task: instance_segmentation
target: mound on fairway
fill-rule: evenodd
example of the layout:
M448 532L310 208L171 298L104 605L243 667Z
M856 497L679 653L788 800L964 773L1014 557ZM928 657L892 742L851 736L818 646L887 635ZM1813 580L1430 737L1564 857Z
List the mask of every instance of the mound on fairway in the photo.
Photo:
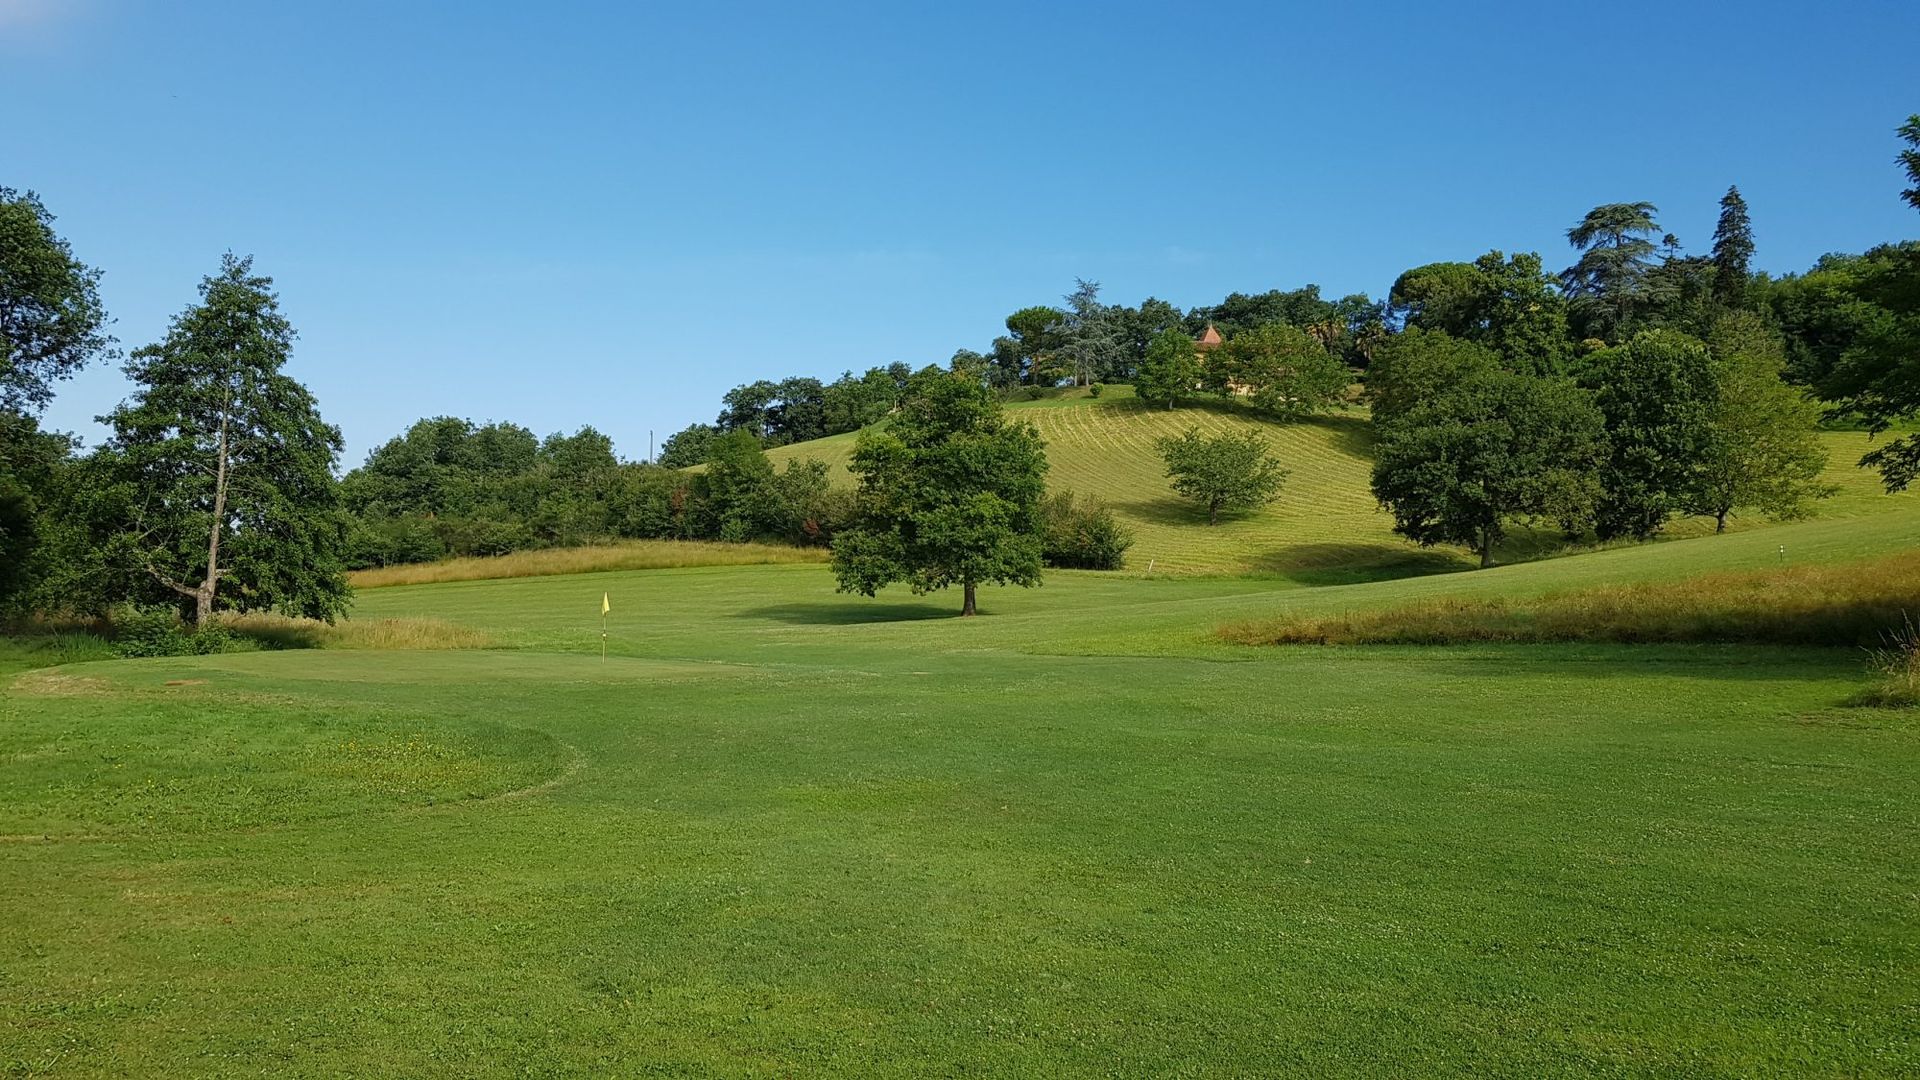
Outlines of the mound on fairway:
M1182 574L1276 573L1327 581L1468 568L1476 563L1456 549L1421 550L1392 532L1392 521L1370 495L1371 429L1363 409L1293 424L1270 422L1235 402L1210 402L1168 411L1133 399L1129 387L1113 387L1095 399L1078 390L1062 398L1008 404L1008 413L1035 424L1047 444L1050 488L1093 496L1108 504L1136 535L1127 569ZM1262 432L1291 473L1279 500L1267 508L1208 527L1202 510L1171 492L1154 442L1196 426L1208 434L1250 427ZM1828 433L1823 436L1831 454L1825 480L1841 490L1816 508L1817 517L1850 517L1891 509L1914 497L1883 495L1875 474L1854 466L1868 442L1860 433ZM845 469L857 436L849 434L769 450L776 463L808 457L828 462L841 482L852 482ZM1529 556L1559 545L1557 535L1518 535L1501 554L1508 558ZM1671 538L1711 532L1711 522L1680 520L1668 527ZM1736 530L1766 523L1763 519L1735 518Z

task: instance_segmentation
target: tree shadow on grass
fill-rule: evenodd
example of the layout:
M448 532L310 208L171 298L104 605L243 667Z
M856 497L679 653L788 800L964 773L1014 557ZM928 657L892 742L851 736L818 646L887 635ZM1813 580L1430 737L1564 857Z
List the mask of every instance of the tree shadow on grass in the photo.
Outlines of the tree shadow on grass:
M773 605L741 611L737 617L762 619L797 625L851 625L871 623L908 622L960 616L959 607L913 602L853 601Z
M1358 584L1464 571L1471 568L1471 562L1449 551L1424 550L1373 543L1347 543L1330 542L1291 545L1266 552L1250 560L1250 568L1259 573L1269 573L1300 584L1315 586Z

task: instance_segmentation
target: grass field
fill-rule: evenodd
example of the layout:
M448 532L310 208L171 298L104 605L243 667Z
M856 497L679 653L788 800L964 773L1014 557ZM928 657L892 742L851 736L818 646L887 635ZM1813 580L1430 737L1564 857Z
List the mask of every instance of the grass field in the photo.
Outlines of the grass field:
M1474 561L1455 550L1422 551L1392 533L1392 520L1369 495L1371 429L1363 410L1336 414L1305 424L1280 424L1260 419L1236 404L1220 403L1169 410L1148 407L1131 396L1130 387L1112 387L1097 400L1083 395L1009 404L1009 414L1034 423L1047 443L1050 487L1096 496L1111 506L1137 535L1127 569L1176 574L1282 573L1317 581L1469 567ZM1292 473L1278 503L1259 512L1207 528L1204 514L1169 490L1154 441L1195 425L1210 433L1251 425L1262 431ZM1841 518L1877 513L1913 497L1883 495L1874 474L1854 466L1869 444L1864 433L1824 433L1831 456L1825 480L1840 491L1817 508L1820 517ZM841 482L852 482L844 470L856 437L851 433L770 451L776 462L807 456L828 462ZM1521 535L1501 554L1507 558L1525 558L1558 547L1556 535ZM1677 538L1710 532L1710 521L1677 521L1669 530ZM1766 522L1735 519L1732 527L1742 529Z
M1386 608L1442 597L1508 596L1780 566L1867 558L1913 547L1920 513L1908 509L1438 576L1316 588L1295 580L1054 574L1040 590L985 590L983 619L954 620L954 597L840 597L819 565L683 568L400 586L364 593L355 617L440 620L501 643L503 650L258 652L186 659L92 662L84 644L0 649L0 1066L10 1075L541 1076L1913 1076L1920 1062L1920 720L1913 711L1842 707L1867 681L1857 650L1700 646L1241 647L1216 636L1223 621ZM609 659L598 658L601 593L614 598Z

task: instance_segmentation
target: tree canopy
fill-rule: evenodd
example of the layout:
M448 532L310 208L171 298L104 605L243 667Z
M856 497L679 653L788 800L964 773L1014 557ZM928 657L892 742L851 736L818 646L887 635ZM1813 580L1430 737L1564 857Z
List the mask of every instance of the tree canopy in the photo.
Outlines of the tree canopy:
M1205 437L1196 426L1177 436L1162 437L1156 444L1175 492L1199 502L1206 510L1209 525L1218 525L1222 511L1249 510L1276 500L1288 474L1263 437L1252 429Z

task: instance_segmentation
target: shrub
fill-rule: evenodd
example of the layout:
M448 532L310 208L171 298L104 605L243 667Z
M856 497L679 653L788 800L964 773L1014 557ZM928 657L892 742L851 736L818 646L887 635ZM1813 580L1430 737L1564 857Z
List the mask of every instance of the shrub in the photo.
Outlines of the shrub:
M123 657L152 657L206 655L239 650L248 646L223 626L209 625L194 628L183 623L176 612L163 608L129 608L119 611L113 619L115 653Z
M1104 390L1104 385L1098 381L1090 384L1088 388L1089 396L1095 398L1099 398Z
M1043 561L1052 567L1118 571L1125 565L1125 552L1133 542L1133 535L1121 525L1110 509L1092 499L1079 500L1070 492L1061 492L1047 498L1040 506L1044 528Z

